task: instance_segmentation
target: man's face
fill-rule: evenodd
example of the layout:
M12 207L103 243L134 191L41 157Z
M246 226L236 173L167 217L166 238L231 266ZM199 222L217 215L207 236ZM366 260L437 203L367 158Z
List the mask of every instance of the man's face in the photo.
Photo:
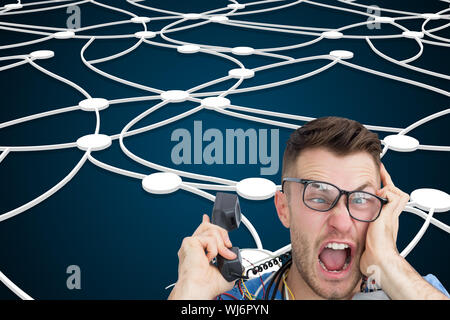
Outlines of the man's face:
M337 204L330 210L326 212L315 211L305 206L302 200L303 185L295 182L286 182L285 187L287 205L284 210L286 218L280 217L284 225L290 229L292 247L293 265L297 270L301 280L312 290L312 294L328 299L348 298L352 295L361 278L359 267L360 258L365 246L365 239L369 223L357 221L350 217L346 205L346 195L342 196ZM316 148L303 151L297 159L295 167L291 172L290 177L328 182L344 190L350 191L357 190L366 191L374 194L380 185L379 178L379 171L369 153L362 152L340 157L324 148ZM368 185L361 189L360 185Z

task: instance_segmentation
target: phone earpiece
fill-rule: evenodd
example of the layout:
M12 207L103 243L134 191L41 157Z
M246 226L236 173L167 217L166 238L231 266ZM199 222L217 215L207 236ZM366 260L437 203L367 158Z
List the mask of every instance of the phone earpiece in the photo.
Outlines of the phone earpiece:
M215 200L211 220L212 223L217 225L223 228L229 232L239 227L241 219L241 214L239 202L237 195L220 192L217 192Z

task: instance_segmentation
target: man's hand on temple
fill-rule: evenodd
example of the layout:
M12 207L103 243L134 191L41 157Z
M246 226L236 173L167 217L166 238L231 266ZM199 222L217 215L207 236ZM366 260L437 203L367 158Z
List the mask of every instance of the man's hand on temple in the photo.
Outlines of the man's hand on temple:
M396 246L397 235L399 226L399 216L404 209L409 199L409 195L397 188L394 184L389 174L382 163L380 169L381 181L384 187L376 192L378 196L388 199L388 203L383 208L378 219L371 223L367 232L365 250L360 261L360 269L362 273L369 277L368 270L375 270L369 266L377 266L381 286L391 299L447 299L445 295L440 292L421 277L414 269L399 253Z

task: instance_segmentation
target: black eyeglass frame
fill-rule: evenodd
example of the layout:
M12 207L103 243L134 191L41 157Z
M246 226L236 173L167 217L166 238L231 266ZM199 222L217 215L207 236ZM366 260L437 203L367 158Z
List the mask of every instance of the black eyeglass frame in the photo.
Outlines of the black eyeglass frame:
M286 177L282 181L281 190L284 194L284 186L285 182L296 182L304 185L302 196L302 200L305 205L309 208L316 211L322 212L326 212L330 210L335 207L335 206L339 201L342 195L345 194L346 196L346 207L349 214L352 218L358 221L365 222L372 222L376 220L379 216L382 210L383 206L388 203L388 200L371 193L364 191L355 190L353 191L347 191L342 189L331 183L323 181L295 178ZM305 201L304 197L305 195L306 186L312 183L324 183L330 185L334 187L339 191L339 195L337 197L328 209L322 210L310 207ZM381 204L380 209L376 217L371 220L365 220L359 219L353 216L350 211L349 206L349 196L353 193L358 193L363 193L368 194L380 200Z

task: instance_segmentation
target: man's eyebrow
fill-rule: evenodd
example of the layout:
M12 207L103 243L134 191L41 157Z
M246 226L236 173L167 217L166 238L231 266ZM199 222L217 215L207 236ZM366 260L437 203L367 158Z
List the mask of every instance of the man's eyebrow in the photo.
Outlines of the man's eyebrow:
M369 186L374 188L375 191L376 189L373 185L373 184L369 182L365 182L365 183L361 185L355 189L353 190L356 191L362 190Z
M377 190L377 188L369 181L367 181L361 185L353 190L354 191L362 191L364 189L369 186L371 187L375 190ZM307 180L315 181L319 182L323 182L328 183L328 182L320 180L321 179L305 178Z

